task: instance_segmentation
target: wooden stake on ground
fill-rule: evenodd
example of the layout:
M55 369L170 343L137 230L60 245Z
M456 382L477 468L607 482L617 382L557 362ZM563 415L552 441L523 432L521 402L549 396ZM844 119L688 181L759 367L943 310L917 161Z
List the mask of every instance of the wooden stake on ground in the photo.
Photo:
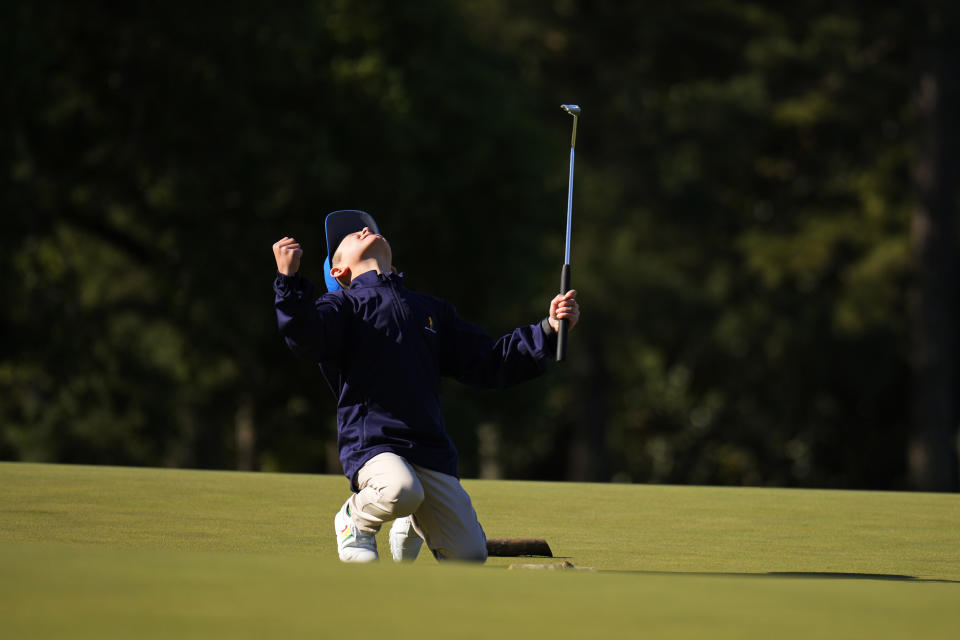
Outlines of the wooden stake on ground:
M513 564L509 565L508 570L515 570L519 569L526 570L559 570L594 571L593 567L577 567L568 561L565 560L559 563L541 564Z

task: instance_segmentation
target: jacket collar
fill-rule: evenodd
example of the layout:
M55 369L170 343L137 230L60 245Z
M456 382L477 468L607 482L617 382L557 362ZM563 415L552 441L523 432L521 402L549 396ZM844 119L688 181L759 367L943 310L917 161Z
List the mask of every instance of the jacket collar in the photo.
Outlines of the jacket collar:
M370 270L354 278L351 283L350 289L383 286L392 281L398 284L403 284L404 274L392 274L385 275L379 274L374 270Z

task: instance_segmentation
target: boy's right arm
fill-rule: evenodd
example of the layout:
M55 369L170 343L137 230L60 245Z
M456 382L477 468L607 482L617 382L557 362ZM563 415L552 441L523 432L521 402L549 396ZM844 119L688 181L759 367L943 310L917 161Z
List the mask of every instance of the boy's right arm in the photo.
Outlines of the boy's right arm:
M324 296L315 300L313 283L298 272L302 250L292 238L285 238L274 245L274 252L277 262L278 272L274 281L275 305L279 330L289 348L299 357L313 363L338 361L339 346L343 344L342 298L338 296Z

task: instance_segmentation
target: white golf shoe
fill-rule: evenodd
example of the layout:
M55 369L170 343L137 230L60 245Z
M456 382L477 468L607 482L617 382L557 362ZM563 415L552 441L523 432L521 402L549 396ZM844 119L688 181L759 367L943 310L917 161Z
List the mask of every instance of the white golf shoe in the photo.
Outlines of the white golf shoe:
M338 549L340 561L362 563L378 561L378 554L375 534L362 531L356 526L350 514L349 499L335 516L335 530L337 538Z
M396 562L411 562L416 559L423 543L422 539L413 528L411 516L395 519L389 533L389 540L392 558Z

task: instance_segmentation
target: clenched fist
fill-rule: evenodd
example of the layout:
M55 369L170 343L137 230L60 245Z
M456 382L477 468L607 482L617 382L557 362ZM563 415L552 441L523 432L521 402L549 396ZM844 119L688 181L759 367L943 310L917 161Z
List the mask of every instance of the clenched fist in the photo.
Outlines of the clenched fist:
M566 320L568 324L568 330L572 329L577 323L580 317L580 310L579 305L575 298L577 294L577 290L571 290L564 294L558 295L550 302L549 317L549 322L551 326L555 331L559 331L559 320Z
M301 257L303 253L299 243L294 239L289 237L285 237L273 244L273 250L277 265L278 272L288 276L294 275L299 269Z

